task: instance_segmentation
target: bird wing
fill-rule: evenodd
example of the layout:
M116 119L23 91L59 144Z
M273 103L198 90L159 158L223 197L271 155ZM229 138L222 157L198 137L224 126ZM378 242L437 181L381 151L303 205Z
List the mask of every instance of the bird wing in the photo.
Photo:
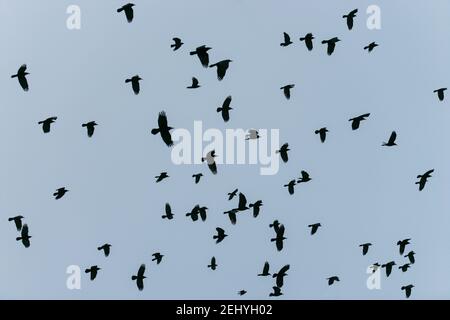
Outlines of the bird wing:
M279 270L278 274L285 275L288 270L289 270L290 266L289 264L284 266Z
M208 163L208 167L213 174L217 174L217 167L215 162L211 162L213 163Z
M20 74L26 73L25 72L27 68L27 66L28 65L24 64L19 67L21 68L19 68L17 73Z
M88 137L92 137L94 132L95 128L94 126L89 126L88 125L87 130Z
M24 91L28 91L29 89L28 83L26 78L25 75L21 75L23 76L18 76L18 79L19 83L23 89Z
M290 98L290 88L289 86L285 86L284 88L283 86L283 91L286 98L287 99L289 100Z
M311 51L313 48L313 43L311 39L310 38L306 38L308 39L305 39L305 43L308 50Z
M228 212L229 218L232 224L235 225L237 221L236 214L234 211L230 211L229 214Z
M277 236L277 237L281 237L280 238L284 236L285 229L284 225L280 225L277 231L276 230Z
M246 207L247 203L247 200L244 194L243 193L239 193L239 202L238 206L239 208L243 208Z
M139 269L138 272L137 277L138 275L138 279L141 278L143 278L145 271L145 264L142 264Z
M388 141L388 144L391 144L395 142L397 135L395 131L394 130L391 134L391 135Z
M222 117L225 122L228 122L230 118L229 115L229 110L224 108L222 110Z
M355 119L351 119L352 123L351 126L352 124L352 129L354 130L358 129L360 124L360 120L357 118L353 118Z
M285 43L289 43L290 41L290 37L286 32L282 33L284 34L284 41Z
M330 55L334 52L335 47L335 43L333 42L328 42L327 49L327 54Z
M168 122L166 114L164 111L161 111L158 116L158 123L159 129L163 129L168 128Z
M283 239L281 238L277 238L276 241L276 247L278 251L281 251L283 248Z
M22 228L22 223L21 219L14 219L15 224L16 226L16 228L19 232Z
M127 7L123 10L125 10L125 14L128 22L132 22L134 16L134 12L132 11L134 11L132 7Z
M269 262L266 261L263 268L263 274L267 274L269 273L269 269L270 267Z
M24 238L28 238L29 231L28 226L27 224L24 224L21 230L21 237Z
M140 92L140 85L138 80L134 80L136 81L132 81L132 88L134 93L137 94Z
M198 86L199 81L198 80L197 78L193 77L192 78L192 87L194 87Z
M222 105L222 108L227 109L228 109L232 100L232 96L228 96L224 101Z
M204 52L198 52L197 54L201 63L204 68L208 67L209 63L209 55L206 51Z
M306 180L309 179L309 174L305 171L301 171L302 179Z
M165 210L166 214L170 214L171 212L171 207L169 203L166 203L165 206Z

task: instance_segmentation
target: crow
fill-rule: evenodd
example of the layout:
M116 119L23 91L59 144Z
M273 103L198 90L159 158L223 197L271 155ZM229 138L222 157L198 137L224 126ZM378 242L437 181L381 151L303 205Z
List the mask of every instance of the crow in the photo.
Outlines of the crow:
M396 146L397 144L395 142L397 135L395 131L392 131L392 132L389 138L388 142L383 142L382 146Z
M85 269L85 273L90 273L90 280L93 281L96 277L99 270L101 270L101 268L100 268L96 265L94 265L87 269Z
M173 143L172 138L170 132L173 128L169 126L168 125L167 117L165 112L161 111L159 114L158 119L158 128L155 128L151 130L152 135L160 134L162 139L167 146L170 147L174 144Z
M95 127L95 126L99 125L94 121L90 121L90 122L82 124L82 127L86 127L87 129L87 133L88 137L92 137L94 133Z
M97 248L98 252L99 251L103 250L103 252L106 258L107 257L108 257L110 253L111 244L110 244L107 243L103 245Z
M198 211L202 221L206 221L207 216L206 213L206 211L209 209L206 207L200 207Z
M280 46L284 47L288 46L293 43L291 40L289 35L285 32L283 32L284 42L279 44L281 45Z
M424 189L425 185L427 182L428 178L432 177L431 173L435 172L434 171L434 169L430 169L432 170L429 170L423 174L422 175L418 175L417 178L420 179L417 183L416 181L415 184L419 184L419 191L422 191Z
M69 190L68 190L64 187L60 188L58 188L54 194L53 192L53 196L55 197L55 200L61 199Z
M197 205L190 211L192 212L186 213L186 216L190 216L193 222L197 221L199 217L200 210L200 206L198 205Z
M160 175L156 176L155 175L156 180L156 184L157 183L169 177L167 173L168 172L161 172Z
M186 87L189 89L193 89L200 88L201 86L200 87L199 82L197 78L193 77L192 78L192 82L191 86Z
M11 76L11 78L13 78L17 77L20 85L24 91L28 91L29 89L28 80L27 82L26 76L30 74L27 71L26 73L27 67L27 66L28 65L24 64L18 69L17 74Z
M211 259L211 261L209 265L206 267L213 269L211 270L216 270L216 269L218 265L216 263L216 258L213 256Z
M235 189L233 192L229 193L228 194L229 197L228 200L231 200L237 195L238 189Z
M380 46L374 42L371 42L370 44L364 47L364 50L368 50L369 53L372 52L372 51L375 47Z
M289 84L287 85L286 85L280 88L282 90L283 90L284 95L287 100L289 100L291 96L291 88L292 90L295 86L295 84Z
M288 187L288 191L290 195L293 195L294 193L294 187L296 183L296 182L295 178L294 180L291 180L288 184L284 185L284 187Z
M404 286L401 287L401 290L404 290L406 295L406 298L409 298L411 294L412 288L415 286L411 284L410 285Z
M25 218L21 215L19 215L17 216L8 218L8 221L14 221L17 231L21 231L22 227L22 219Z
M415 252L413 251L411 251L406 255L403 257L408 257L409 260L411 264L414 264L415 262L415 256L414 258Z
M283 241L287 239L284 235L285 229L284 225L280 225L278 229L277 231L276 229L276 237L271 239L271 242L275 242L276 243L276 247L278 251L282 251L283 247Z
M134 20L133 19L134 16L133 7L136 5L132 3L127 3L129 4L126 4L120 8L117 9L118 14L119 13L123 11L124 11L126 18L129 24L130 23Z
M438 97L439 100L442 101L444 100L444 91L448 90L446 89L448 88L442 88L435 90L432 92L437 93Z
M271 276L274 278L276 278L276 286L280 288L283 286L284 282L284 277L288 275L287 274L286 272L289 270L290 266L289 264L284 266L277 272L279 273L275 273Z
M165 206L165 215L162 216L163 219L167 218L169 220L173 219L174 214L172 212L171 207L169 203L166 203Z
M327 44L327 53L330 57L331 56L335 49L336 43L342 40L338 39L340 38L335 37L327 40L323 40L322 43L323 44Z
M280 288L275 286L273 287L271 288L273 288L273 292L270 293L269 296L273 296L275 297L283 295L283 293L282 293Z
M233 109L233 108L230 107L231 99L232 101L232 96L228 96L224 101L222 105L222 107L218 107L216 111L219 113L220 111L224 122L228 122L230 118L229 115L229 111Z
M247 206L247 200L245 196L242 192L239 193L239 197L238 208L236 208L240 211L244 211L250 208L248 207Z
M209 64L209 56L208 52L211 48L204 45L201 46L196 48L196 50L190 52L190 55L197 55L203 67L207 68Z
M404 265L397 267L403 271L401 272L405 272L409 269L407 268L410 268L410 264L408 263L404 264Z
M254 203L250 204L249 203L249 208L253 208L253 217L255 218L259 215L260 209L260 207L263 205L262 200L259 200Z
M276 150L276 153L279 153L284 163L288 162L288 151L290 151L288 143L284 143L279 150Z
M238 293L238 295L242 296L246 294L248 292L245 290L240 290Z
M159 263L161 262L163 257L165 256L163 255L158 252L157 252L152 254L153 258L152 261L156 261L157 264L161 264Z
M217 166L214 159L214 158L218 156L215 154L215 150L212 150L207 153L206 157L202 157L201 160L202 162L206 161L209 169L214 175L217 174Z
M317 231L320 226L321 228L321 224L320 223L317 223L313 224L307 226L311 228L311 235L314 235Z
M267 276L272 275L269 272L270 266L268 261L267 260L264 264L262 273L258 274L258 276Z
M145 275L144 277L145 269L145 264L142 264L138 270L138 271L137 275L134 275L130 278L134 281L136 281L136 284L140 292L141 291L144 289L144 280L146 277Z
M321 142L324 143L326 139L326 133L329 132L327 128L325 127L322 128L318 130L315 130L315 134L319 134Z
M169 47L173 48L173 51L175 51L179 49L184 43L182 42L180 38L175 37L172 39L174 42L174 44L170 44L172 45Z
M312 33L307 33L305 37L301 37L300 40L301 41L305 41L305 44L308 50L311 51L313 48L313 41L311 40L315 39Z
M346 19L348 29L352 31L354 19L356 16L357 11L358 13L358 9L355 9L346 15L343 15L343 18Z
M339 277L337 276L333 276L329 278L327 278L328 282L329 287L330 286L334 284L334 282L339 281L340 281Z
M218 235L213 235L213 239L216 239L216 244L217 244L223 241L223 240L229 235L225 234L225 230L219 227L216 228L217 234Z
M303 170L301 172L301 176L297 182L298 183L304 183L308 182L312 180L309 175L309 173Z
M231 209L231 210L224 212L224 214L228 214L228 216L233 226L234 225L235 225L237 221L236 213L240 211L237 209Z
M397 264L393 261L391 261L385 264L381 265L381 267L386 269L386 276L389 277L389 275L390 275L392 271L392 267Z
M30 238L33 236L29 236L29 232L28 225L26 224L24 224L21 230L21 236L16 238L16 241L22 241L22 243L26 249L27 248L30 247Z
M410 244L410 242L408 242L412 239L403 239L405 240L401 240L397 242L397 244L399 247L399 252L401 256L402 254L403 256L404 252L406 245Z
M362 247L363 251L362 252L363 255L366 255L368 253L369 247L373 244L369 243L363 243L365 244L360 244L359 247Z
M366 120L366 118L370 116L370 113L367 113L350 119L348 120L351 122L352 130L357 130L359 128L361 121Z
M200 180L203 175L202 173L200 173L192 175L193 178L195 178L195 184L198 184Z
M217 67L217 77L219 81L223 80L224 76L225 77L227 69L229 68L229 63L233 61L232 60L226 59L227 60L223 60L209 66L210 68Z
M45 120L37 122L39 123L37 124L42 124L42 128L44 133L46 133L50 132L51 127L51 123L54 123L57 119L57 117L50 117Z
M133 91L135 95L138 95L140 91L140 86L139 81L144 79L141 78L137 75L134 76L125 80L125 83L130 83L131 81Z

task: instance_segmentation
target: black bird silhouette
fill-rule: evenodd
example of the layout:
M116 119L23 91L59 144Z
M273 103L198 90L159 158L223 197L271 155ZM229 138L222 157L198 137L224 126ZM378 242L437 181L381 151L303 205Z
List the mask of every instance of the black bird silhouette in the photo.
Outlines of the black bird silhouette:
M273 292L270 293L269 296L273 296L275 297L283 295L283 293L282 293L280 288L275 286L273 287L271 288L273 288Z
M294 193L294 187L296 184L296 180L294 179L295 180L291 180L288 184L284 185L284 187L288 187L288 191L290 195L293 195Z
M242 192L239 193L239 197L238 208L236 208L240 211L244 211L250 208L248 207L247 206L247 200L245 196Z
M28 65L24 64L18 69L17 74L11 76L11 78L13 78L17 77L20 85L24 91L28 91L29 89L28 82L26 78L26 77L30 73L26 72L27 68L27 66Z
M283 241L287 239L284 235L285 229L284 225L280 225L277 230L275 228L276 234L276 238L272 238L270 242L274 242L275 240L277 250L280 251L283 249Z
M152 254L153 258L152 261L156 261L157 264L160 264L164 255L160 254L162 253L157 252Z
M224 214L228 214L228 216L233 226L234 225L235 225L237 221L236 213L240 211L237 209L231 209L231 210L224 212Z
M403 239L405 240L401 240L397 242L397 244L399 247L399 252L401 256L402 254L403 256L404 252L406 245L410 244L410 242L408 242L412 239Z
M320 226L321 228L321 224L320 223L317 223L313 224L307 226L311 228L311 235L314 235L317 231Z
M103 250L103 252L106 258L107 257L108 257L110 253L111 244L110 244L107 243L103 245L97 248L98 252L99 251Z
M363 243L365 244L360 244L359 247L362 247L362 254L365 255L368 253L369 247L373 244L369 243Z
M163 219L167 218L169 220L173 219L173 215L174 216L172 212L171 207L169 203L166 203L165 206L165 215L162 216Z
M224 76L225 77L227 69L229 68L229 63L233 61L229 59L227 59L218 62L214 64L210 65L210 68L215 67L217 67L217 77L219 81L223 80Z
M57 119L57 117L50 117L45 120L37 122L39 123L37 124L42 124L42 128L44 133L46 133L50 132L51 127L51 123L54 123Z
M375 47L380 46L374 42L371 42L370 44L364 47L364 50L368 50L369 53L372 52Z
M290 151L288 143L284 143L279 150L276 150L276 153L279 153L284 163L288 162L288 151Z
M157 183L169 177L167 173L168 172L161 172L160 175L156 176L155 175L156 180L156 184Z
M382 146L396 146L397 144L396 145L395 141L397 137L397 135L395 131L392 131L392 132L389 138L388 142L383 142Z
M432 177L431 173L435 172L434 171L434 169L430 169L432 170L429 170L423 174L422 175L418 175L417 178L420 179L417 183L416 181L415 184L419 184L419 191L422 191L424 189L425 185L427 182L428 178Z
M19 215L17 216L8 218L9 223L10 221L14 221L17 231L21 231L22 227L22 219L25 218L21 215Z
M173 51L175 51L179 49L184 43L182 42L180 38L175 37L172 39L174 42L174 44L170 44L172 45L169 47L173 48Z
M144 289L144 278L145 280L146 276L144 276L146 266L144 265L146 264L141 264L140 268L138 270L137 275L134 275L130 278L134 281L136 281L136 284L140 292L141 291Z
M393 266L397 264L393 261L391 261L385 264L381 265L381 267L386 269L386 275L388 278L390 274L391 274Z
M131 81L133 91L135 95L138 95L140 91L140 86L139 81L144 79L141 78L137 75L136 75L131 78L126 79L125 82L126 83L130 83Z
M361 121L366 120L366 118L370 116L370 113L368 113L352 118L348 120L351 121L352 130L357 130L360 126Z
M270 266L268 261L267 260L264 264L262 273L258 274L258 276L267 276L272 275L269 272Z
M192 175L193 178L195 178L195 184L198 184L200 180L203 175L202 173L200 173Z
M133 7L136 5L132 3L127 3L129 4L126 4L120 8L117 9L118 14L119 13L123 11L125 12L126 20L127 18L128 23L130 23L133 21L134 13Z
M404 290L406 295L406 298L409 298L411 294L412 288L415 286L411 284L410 285L404 286L401 287L401 290Z
M198 211L202 221L206 221L207 216L206 211L209 209L206 207L199 207L199 210Z
M327 40L323 40L322 43L323 44L327 44L327 54L331 56L335 49L336 43L342 40L338 39L340 38L335 37Z
M250 204L249 203L249 208L253 208L253 217L255 218L259 215L260 209L260 207L263 205L262 200L259 200L254 203Z
M409 269L407 268L410 268L410 264L408 263L404 264L404 265L397 267L403 271L401 272L405 272Z
M448 90L446 89L448 88L442 88L435 90L432 92L437 93L438 97L439 100L442 101L444 100L444 91Z
M186 216L190 216L193 222L197 221L199 217L200 209L200 205L196 205L191 211L191 212L186 213Z
M279 44L281 45L280 46L284 47L288 46L293 43L291 40L289 35L285 32L283 32L284 42Z
M313 48L313 41L311 40L315 39L312 33L307 33L305 37L301 37L300 40L301 41L305 41L305 44L308 50L311 51Z
M209 265L208 264L208 268L211 268L212 270L216 270L216 269L218 265L216 263L216 258L213 256L211 259L211 261Z
M192 77L192 82L191 86L186 87L189 89L193 89L200 88L201 86L200 87L199 82L197 78L196 77Z
M53 196L55 196L55 200L61 199L69 190L68 190L64 187L60 188L58 188L54 194L53 192Z
M273 228L276 233L278 231L281 224L280 224L278 220L274 220L273 223L269 224L269 228Z
M290 84L286 85L280 88L282 91L283 89L284 96L285 96L287 100L289 100L291 96L291 92L290 92L295 86L295 84Z
M297 182L298 183L304 183L308 182L312 180L309 175L309 173L303 170L301 172L301 176Z
M99 125L94 121L90 121L90 122L82 124L82 127L86 127L87 129L87 133L88 137L92 137L94 133L95 127L95 126Z
M225 122L228 122L230 118L229 117L229 111L233 109L233 108L230 107L231 99L232 101L232 96L228 96L224 101L222 105L222 107L218 107L216 111L219 112L221 112L222 117Z
M348 29L351 30L352 30L354 21L355 16L356 18L356 14L358 11L358 9L355 9L346 15L343 15L343 18L346 19Z
M411 251L406 255L403 257L407 257L412 265L413 264L415 263L415 256L414 258L415 252L413 251Z
M217 174L217 166L214 158L218 156L215 154L215 150L212 150L207 153L206 157L202 157L201 160L202 162L206 161L208 166L208 167L213 174Z
M196 50L190 52L190 55L197 55L203 67L207 68L209 64L209 56L208 52L211 48L204 45L201 46L196 48Z
M248 292L245 290L240 290L239 292L238 290L238 295L242 296L246 294Z
M319 134L321 142L324 143L326 139L326 133L329 132L327 128L325 127L322 128L318 130L315 130L315 134Z
M223 241L225 237L229 236L226 233L225 235L225 230L219 227L216 228L217 234L218 235L213 235L213 239L216 239L216 244L217 244Z
M277 272L279 273L275 273L271 276L274 278L276 278L276 286L280 288L283 287L284 283L284 277L287 276L287 273L285 273L289 270L290 266L289 264L284 266Z
M330 286L334 284L334 282L339 281L340 281L339 277L337 276L333 276L329 278L327 278L328 282L329 287Z
M158 119L158 128L155 128L151 130L152 135L160 134L162 139L167 146L170 147L174 144L173 143L172 138L170 132L173 128L169 126L168 125L167 117L165 112L161 111L159 114Z
M26 224L24 224L21 230L21 236L16 238L16 241L22 241L22 243L26 249L27 248L30 247L30 238L33 236L29 236L29 232L28 225Z
M237 195L238 189L236 189L230 193L228 193L229 198L227 199L230 200L231 200Z
M101 268L100 268L96 265L94 265L87 269L85 269L85 273L90 274L90 280L93 281L96 277L99 270L101 270Z

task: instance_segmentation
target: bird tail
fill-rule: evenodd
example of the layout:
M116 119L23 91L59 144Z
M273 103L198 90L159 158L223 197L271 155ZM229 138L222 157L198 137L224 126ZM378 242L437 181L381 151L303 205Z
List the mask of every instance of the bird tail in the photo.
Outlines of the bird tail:
M159 133L160 131L160 129L155 129L157 128L153 129L152 128L151 132L154 136L155 135Z

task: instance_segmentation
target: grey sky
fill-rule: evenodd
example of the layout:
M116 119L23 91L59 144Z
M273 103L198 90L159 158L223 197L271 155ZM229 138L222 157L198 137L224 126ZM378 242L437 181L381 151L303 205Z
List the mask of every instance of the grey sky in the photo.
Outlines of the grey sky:
M135 20L130 24L116 11L125 1L48 1L0 0L0 36L4 45L0 82L0 139L3 153L0 162L0 250L4 258L0 266L0 298L123 299L198 299L235 298L241 288L249 291L245 298L266 299L275 281L255 276L268 259L273 272L289 262L292 266L283 289L285 299L404 299L400 286L414 283L412 298L449 298L450 207L446 195L450 178L446 127L450 120L448 101L439 102L432 90L449 85L450 2L442 0L430 2L392 1L278 1L258 0L135 1ZM160 111L165 109L171 126L193 130L194 120L202 120L204 128L280 128L280 143L290 143L290 161L274 176L259 176L259 166L220 166L218 176L212 176L205 165L173 166L168 148L151 133ZM405 274L396 268L388 279L382 275L381 291L366 289L366 267L372 263L394 260L401 265L407 260L398 254L397 240L412 238L410 247L417 253L417 263ZM257 220L245 212L234 227L222 213L236 205L225 196L236 187L251 201L261 200L265 203ZM198 60L187 53L202 44L211 45L210 58L212 63L228 58L233 60L224 81L218 82L213 69L203 69ZM82 290L67 290L65 268L73 263L84 268L97 263L102 269L94 283L83 273ZM32 236L30 249L15 241L17 232L7 218L20 213L25 216ZM267 226L276 218L286 226L285 250L278 252L269 240L274 232ZM82 30L66 29L66 7L72 3L81 6ZM366 29L366 8L373 3L381 7L382 29L373 31ZM22 63L28 64L30 91L25 94L11 76ZM209 207L207 223L193 223L184 216L196 203ZM298 187L291 197L282 185L299 176L301 170L307 170L314 180ZM146 288L141 293L130 279L142 262L147 264ZM233 96L231 119L226 125L215 110L229 94ZM424 190L418 193L415 176L432 168L436 171ZM138 73L143 79L139 96L135 96L124 80ZM319 41L336 36L342 39L331 57ZM347 119L370 111L371 115L354 133ZM343 15L355 8L360 9L353 30L348 32ZM297 39L311 31L316 39L311 53ZM51 116L59 117L45 136L37 122ZM211 238L219 225L230 235L217 246ZM88 139L82 123L93 120L99 124L92 139ZM393 129L398 132L397 148L381 148ZM161 219L166 201L171 204L176 218L169 222ZM331 131L323 145L313 131L325 125ZM105 259L96 248L107 241L113 245L111 255ZM279 87L295 82L290 102L284 98ZM57 202L51 196L55 189L64 186L71 191ZM177 53L169 48L173 36L180 37L185 44ZM281 49L282 33L287 31L295 44ZM166 255L160 266L151 261L151 253L158 251ZM374 243L367 256L362 256L358 246L362 242ZM324 226L311 238L307 224L319 222ZM152 177L166 170L171 177L157 185ZM197 76L202 88L190 91L184 88ZM219 266L215 273L205 267L214 254ZM325 278L337 274L342 281L329 288ZM373 40L380 44L370 55L362 48ZM191 175L200 171L206 176L195 186Z

